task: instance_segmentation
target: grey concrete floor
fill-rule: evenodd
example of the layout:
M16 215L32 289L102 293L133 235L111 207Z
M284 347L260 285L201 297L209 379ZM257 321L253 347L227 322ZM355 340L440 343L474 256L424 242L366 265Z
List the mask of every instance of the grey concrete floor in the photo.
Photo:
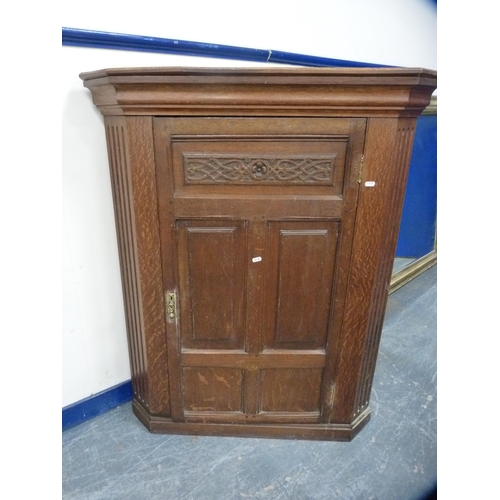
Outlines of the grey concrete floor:
M371 399L372 419L351 443L242 438L202 437L150 434L132 414L131 404L126 404L63 433L62 470L63 500L228 500L263 499L330 500L420 500L428 498L437 481L436 430L436 267L433 267L391 295L389 299Z

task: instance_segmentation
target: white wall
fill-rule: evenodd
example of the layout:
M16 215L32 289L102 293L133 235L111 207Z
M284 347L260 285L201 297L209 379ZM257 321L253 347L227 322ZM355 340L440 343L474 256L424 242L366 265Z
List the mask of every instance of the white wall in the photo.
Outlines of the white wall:
M103 120L78 76L80 72L110 67L159 66L259 66L255 63L86 48L63 47L61 62L63 169L63 374L62 403L63 407L130 379L118 258ZM146 0L140 2L109 0L89 0L84 3L65 2L61 5L63 26L68 27L144 35L255 48L279 50L311 55L392 65L436 69L436 10L433 2L426 0L349 0L270 1L254 0L244 5L228 0L173 2Z

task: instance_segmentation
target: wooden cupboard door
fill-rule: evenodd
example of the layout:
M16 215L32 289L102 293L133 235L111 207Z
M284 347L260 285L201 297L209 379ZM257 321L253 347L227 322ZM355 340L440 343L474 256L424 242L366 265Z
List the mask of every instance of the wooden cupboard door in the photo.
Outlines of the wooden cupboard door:
M362 119L253 118L241 119L205 118L159 118L154 121L156 163L165 293L176 297L175 312L167 318L167 329L172 417L173 421L243 423L329 423L338 335L342 322L342 303L346 288L358 188L358 171L361 161L366 121Z

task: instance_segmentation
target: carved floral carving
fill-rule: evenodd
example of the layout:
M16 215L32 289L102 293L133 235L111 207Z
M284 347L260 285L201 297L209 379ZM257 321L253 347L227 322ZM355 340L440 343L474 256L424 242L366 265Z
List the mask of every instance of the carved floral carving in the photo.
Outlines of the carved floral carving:
M209 155L184 155L184 162L185 184L246 184L251 183L268 184L300 184L333 185L334 164L337 154L314 156L290 156L283 158L261 156L257 157L239 157L227 155L223 156Z

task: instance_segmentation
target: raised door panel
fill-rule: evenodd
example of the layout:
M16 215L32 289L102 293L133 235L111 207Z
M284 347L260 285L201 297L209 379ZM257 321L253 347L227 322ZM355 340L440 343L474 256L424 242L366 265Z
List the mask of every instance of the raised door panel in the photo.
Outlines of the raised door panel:
M242 370L217 367L185 367L182 374L183 380L183 391L184 413L187 417L191 416L195 417L201 413L211 415L219 413L241 413L243 400L242 390L243 374Z
M337 244L338 222L300 222L271 222L268 226L268 253L265 337L264 347L270 349L324 349L329 321L330 307L333 291L334 264Z
M298 369L285 368L281 369L268 369L262 370L260 377L261 391L260 414L279 417L287 413L296 418L297 414L301 414L303 418L311 417L316 419L319 415L320 401L320 394L322 375L322 369L314 368L306 368Z
M214 349L244 349L244 342L246 294L245 286L246 278L246 225L243 221L177 221L178 253L181 336L181 348Z

